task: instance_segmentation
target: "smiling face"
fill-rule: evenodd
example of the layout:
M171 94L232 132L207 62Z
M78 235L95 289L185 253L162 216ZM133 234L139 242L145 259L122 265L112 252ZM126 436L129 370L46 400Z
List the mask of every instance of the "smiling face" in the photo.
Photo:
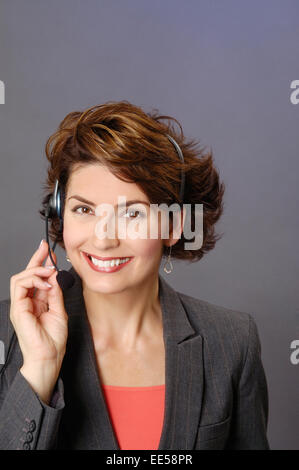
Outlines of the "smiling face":
M107 168L100 165L87 164L82 167L75 167L71 174L66 195L64 217L64 228L63 235L66 252L75 270L79 275L86 286L91 290L104 293L116 293L143 283L149 277L158 275L159 267L163 250L163 244L167 243L167 239L161 239L161 220L153 216L148 198L135 183L129 183L122 181L112 174ZM98 237L97 223L104 217L99 216L98 207L104 203L109 204L115 208L115 236ZM146 237L133 239L128 236L118 239L118 222L122 220L123 227L127 227L132 219L137 219L141 227L147 226ZM122 258L129 258L126 263L110 266L95 265L85 254L100 258L118 258L122 262ZM126 197L127 205L117 211L118 196ZM150 229L155 230L158 236L154 238L150 238ZM129 200L139 200L141 203L128 204ZM79 200L77 196L91 203L88 204Z

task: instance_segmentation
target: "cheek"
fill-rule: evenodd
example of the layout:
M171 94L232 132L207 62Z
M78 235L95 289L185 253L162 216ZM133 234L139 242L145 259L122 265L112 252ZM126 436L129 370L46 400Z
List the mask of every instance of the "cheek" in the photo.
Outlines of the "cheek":
M85 227L81 225L79 228L75 221L70 218L66 217L64 221L64 227L63 234L64 242L66 250L74 248L79 245L85 240L86 236L84 228Z
M165 227L165 219L163 219L162 214L158 215L152 211L146 221L140 222L144 229L140 232L147 234L147 238L136 238L135 240L131 240L127 239L125 243L132 247L132 253L141 258L145 261L150 264L154 261L159 261L163 253L164 242L161 236Z
M138 256L144 259L144 261L151 262L154 260L158 259L161 255L163 247L162 241L159 239L139 239L132 241L132 252L136 256Z

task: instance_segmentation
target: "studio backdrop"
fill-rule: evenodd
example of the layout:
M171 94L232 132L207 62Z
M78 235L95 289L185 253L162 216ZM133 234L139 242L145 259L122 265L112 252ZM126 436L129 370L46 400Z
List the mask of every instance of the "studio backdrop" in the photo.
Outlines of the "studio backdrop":
M176 290L223 307L250 313L256 321L261 339L262 357L269 388L269 441L271 449L299 449L299 299L298 295L299 263L298 249L299 223L298 211L299 135L299 30L298 26L299 4L297 0L226 1L180 0L51 0L0 0L0 53L1 231L0 298L9 299L10 276L24 269L45 233L39 212L47 163L44 148L46 141L67 113L110 101L126 100L147 110L158 109L160 113L173 116L181 122L186 136L195 138L213 152L214 160L226 188L223 214L217 226L217 232L223 234L213 250L197 263L174 261L174 270L166 279ZM69 269L61 248L56 250L60 268Z

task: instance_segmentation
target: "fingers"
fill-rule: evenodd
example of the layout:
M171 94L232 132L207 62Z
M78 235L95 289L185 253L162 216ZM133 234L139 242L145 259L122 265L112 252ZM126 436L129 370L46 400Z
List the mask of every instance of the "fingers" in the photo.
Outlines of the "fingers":
M13 302L15 299L15 288L18 283L23 281L23 279L28 279L26 278L34 276L39 276L45 278L49 278L53 273L53 269L48 266L49 267L47 267L40 266L35 268L31 268L22 272L11 277L10 282L10 296ZM35 288L38 288L35 285L28 289L27 295L29 297L28 293ZM47 282L47 279L43 280Z
M30 268L38 266L42 266L45 258L47 255L47 259L45 265L51 265L53 264L48 254L49 252L48 247L48 243L44 240L43 239L39 246L35 253L34 253L25 270L27 270ZM46 292L42 291L38 291L34 286L34 288L28 290L28 297L32 297L30 298L36 297L39 292L40 297L40 301L41 300L45 301L46 297ZM55 254L54 254L52 250L51 249L51 253L55 263L57 259Z
M37 292L34 298L40 300L48 304L50 310L54 310L58 313L64 311L64 299L62 291L56 279L58 273L55 268L48 266L40 266L32 268L28 268L21 273L16 275L11 278L11 298L15 301L19 301L29 296L27 292L33 289L37 289ZM45 282L39 277L46 277L45 281L49 283L51 287L47 287L43 282Z
M26 267L26 269L39 266L42 266L43 262L48 254L49 252L49 248L48 244L44 239L38 248L33 255ZM51 254L53 258L55 263L56 263L56 255L54 254L52 250L51 249ZM53 264L52 263L49 257L49 264Z
M47 280L48 283L52 285L51 281L52 277L54 280L56 277L57 272L55 268L55 266L53 266L49 256L48 256L47 260L43 268L46 268L49 272L49 276ZM44 290L36 289L33 295L35 299L39 300L43 302L48 302L48 292ZM56 263L56 259L54 258L55 263Z
M47 242L44 240L33 255L24 271L11 277L10 290L10 295L13 303L27 299L28 301L33 297L36 299L48 304L50 309L60 312L64 311L64 301L62 292L56 280L57 272L49 255L49 247ZM51 255L56 265L57 258L51 249ZM42 277L48 278L43 281ZM46 259L45 266L42 265ZM47 281L49 286L44 282Z
M34 298L43 302L47 302L47 298L48 296L47 291L43 290L34 289L32 293L30 291L30 296L34 297ZM53 266L52 262L49 256L48 256L44 265L44 267L50 267L52 268L52 272L50 272L50 275L55 274L56 271L55 266ZM54 254L52 250L51 253L55 263L56 265L57 259L57 258L55 254Z
M21 278L15 281L13 289L13 304L24 299L28 296L28 290L34 288L42 289L47 291L51 289L50 284L47 283L47 280L40 279L41 273L37 274L33 274L29 276Z

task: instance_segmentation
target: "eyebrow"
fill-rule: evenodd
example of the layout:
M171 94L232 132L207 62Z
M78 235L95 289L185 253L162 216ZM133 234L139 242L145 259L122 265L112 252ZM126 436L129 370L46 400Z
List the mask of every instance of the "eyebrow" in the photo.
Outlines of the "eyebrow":
M136 203L141 203L146 205L150 207L150 204L146 201L139 200L137 199L132 199L134 200L130 200L123 203L117 204L113 207L117 207L127 206ZM79 201L87 204L94 207L96 206L93 202L89 201L82 197L78 195L74 195L68 198L68 200L69 200L73 198L78 200Z

